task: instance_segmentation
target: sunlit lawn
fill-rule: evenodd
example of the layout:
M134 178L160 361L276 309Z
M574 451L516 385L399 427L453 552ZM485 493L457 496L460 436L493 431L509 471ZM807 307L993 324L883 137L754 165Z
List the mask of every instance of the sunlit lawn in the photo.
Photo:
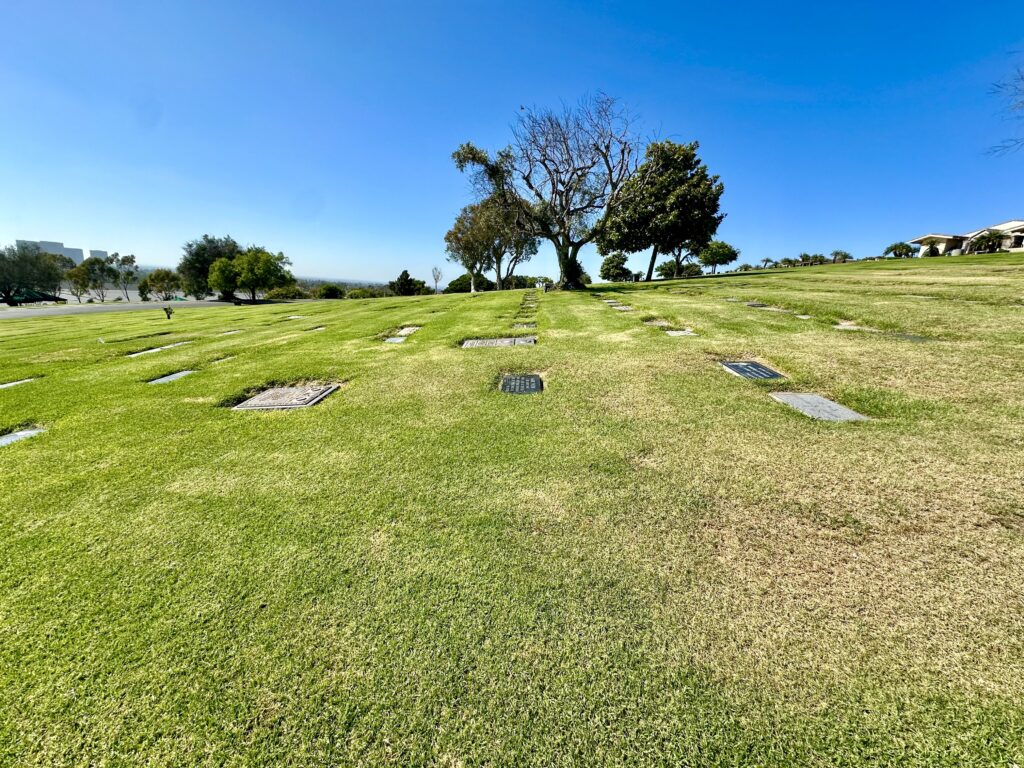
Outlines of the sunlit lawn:
M0 433L29 424L47 432L0 449L0 764L323 765L1024 765L1024 255L842 265L539 296L536 347L459 349L462 339L514 334L523 292L179 310L169 322L160 310L0 321L0 382L42 377L0 392ZM313 408L287 412L238 412L225 407L266 382L345 382L339 391ZM769 398L777 389L820 393L872 418L859 424L817 423ZM721 370L720 359L760 359L788 376L777 382L748 382ZM504 396L497 383L506 372L540 372L546 385L540 396ZM641 321L658 317L698 335L674 339ZM423 326L403 344L383 344L383 335L403 325ZM197 373L159 387L146 381L184 368ZM133 359L124 354L179 341L193 343ZM594 296L616 296L635 311L615 312ZM813 317L746 307L754 300ZM846 319L878 332L835 330Z

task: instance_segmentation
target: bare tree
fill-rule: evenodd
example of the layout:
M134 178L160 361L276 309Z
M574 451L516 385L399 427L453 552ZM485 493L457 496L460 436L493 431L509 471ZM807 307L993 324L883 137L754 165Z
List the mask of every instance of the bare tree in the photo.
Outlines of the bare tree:
M1005 100L1007 113L1011 120L1024 123L1024 67L1017 67L1013 75L1005 81L996 84L993 88L993 92ZM992 148L992 152L996 154L1006 154L1024 147L1024 132L1020 135L1009 138Z
M439 267L436 266L432 268L432 276L435 287L435 294L438 293L438 285L443 277L443 273Z
M559 112L549 109L522 108L513 130L513 144L493 156L470 143L463 144L452 156L460 170L473 169L476 183L482 195L495 193L504 197L518 224L527 234L549 240L555 248L560 270L559 286L566 289L584 288L583 271L579 258L580 249L599 235L606 219L624 203L623 184L636 170L639 145L632 129L633 119L616 99L600 93L584 99L575 107L565 107Z

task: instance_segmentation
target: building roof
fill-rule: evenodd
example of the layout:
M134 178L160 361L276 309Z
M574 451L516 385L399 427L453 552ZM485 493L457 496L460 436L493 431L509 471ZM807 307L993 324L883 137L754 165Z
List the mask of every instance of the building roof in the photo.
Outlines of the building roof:
M1012 220L967 233L964 237L968 238L972 238L983 233L988 231L1005 232L1013 232L1019 230L1024 230L1024 220Z
M962 236L947 234L940 234L932 233L907 241L911 244L923 244L924 241L929 239L944 240L955 240L962 239Z

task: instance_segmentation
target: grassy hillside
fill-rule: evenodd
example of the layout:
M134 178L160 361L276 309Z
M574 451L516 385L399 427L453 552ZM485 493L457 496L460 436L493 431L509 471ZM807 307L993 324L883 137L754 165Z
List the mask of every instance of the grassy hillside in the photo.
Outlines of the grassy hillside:
M1010 765L1024 763L1024 353L1024 256L840 265L538 296L536 347L460 349L461 339L503 335L522 318L522 292L205 309L74 316L0 321L0 382L42 377L0 392L0 432L35 423L48 431L0 449L0 763L34 765L134 764L173 765ZM344 381L342 389L313 408L289 412L240 412L224 407L265 382ZM769 398L778 389L822 394L870 417L870 422L816 423ZM757 358L787 374L785 380L755 383L727 374L719 360ZM509 396L496 391L502 372L541 372L546 386L539 396ZM402 325L423 326L403 344L384 344L382 336ZM650 318L696 330L697 337L668 337ZM145 382L187 367L197 373L158 387ZM179 341L193 343L133 359L127 353ZM598 299L611 295L635 308L619 313ZM836 330L839 320L875 330ZM747 307L752 300L786 311Z

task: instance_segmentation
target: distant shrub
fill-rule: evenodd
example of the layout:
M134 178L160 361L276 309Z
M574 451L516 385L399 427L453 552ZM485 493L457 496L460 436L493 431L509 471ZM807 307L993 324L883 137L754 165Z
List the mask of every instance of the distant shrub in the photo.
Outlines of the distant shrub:
M382 290L366 287L349 290L346 295L346 298L351 299L359 299L378 298L384 295Z
M466 293L470 292L470 278L468 272L456 278L450 282L443 292L447 294L456 293ZM495 289L495 283L482 275L477 275L474 280L477 291L491 291Z
M323 299L341 299L345 297L345 292L343 288L337 285L331 284L326 284L318 287L315 292L316 298Z
M305 299L311 298L310 294L296 285L272 288L264 294L264 298L271 300L282 300Z

